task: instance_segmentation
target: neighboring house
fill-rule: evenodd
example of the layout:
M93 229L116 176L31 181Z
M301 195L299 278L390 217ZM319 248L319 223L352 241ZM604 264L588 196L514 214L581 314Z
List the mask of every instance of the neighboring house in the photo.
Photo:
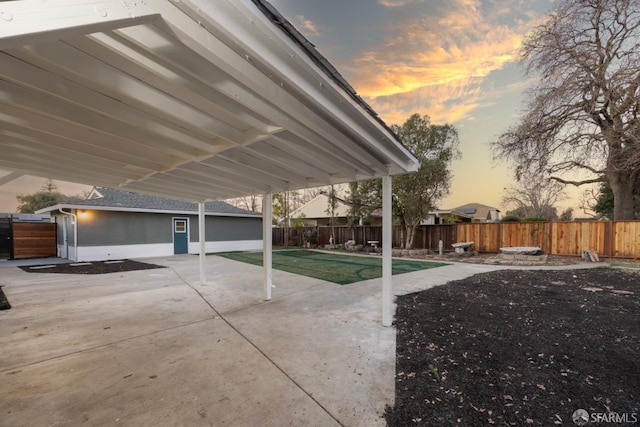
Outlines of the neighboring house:
M300 222L308 226L326 226L330 225L331 218L329 206L329 197L324 194L320 194L299 208L291 212L290 216L292 225ZM337 198L337 206L335 210L334 225L347 225L347 217L350 207L344 200Z
M109 188L95 187L86 200L69 204L60 204L40 210L36 213L50 213L58 228L58 256L75 261L111 260L138 257L166 256L185 253L199 253L197 204L128 192ZM262 248L262 215L238 208L221 201L205 203L205 247L207 252L216 252L236 250L258 250Z
M449 219L453 219L456 222L498 222L500 219L500 210L493 207L478 203L470 203L451 209L442 209L429 212L429 216L422 223L423 225L436 224L441 224L446 223Z
M455 211L454 209L436 209L428 213L428 217L421 222L421 225L428 225L447 224L461 222L472 222L473 217L470 215Z
M478 203L470 203L454 208L453 210L462 214L469 215L472 217L474 222L498 222L500 219L500 210L494 207L493 207Z

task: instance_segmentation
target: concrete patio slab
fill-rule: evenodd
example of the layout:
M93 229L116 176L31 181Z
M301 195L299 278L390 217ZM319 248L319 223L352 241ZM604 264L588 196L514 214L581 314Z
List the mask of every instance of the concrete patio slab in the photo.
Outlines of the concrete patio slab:
M274 270L273 301L262 301L262 268L214 256L206 258L207 283L199 284L198 257L187 255L143 260L169 268L97 275L27 273L17 268L3 268L0 282L13 307L0 313L0 426L152 425L157 426L257 426L309 425L314 426L385 426L382 416L385 406L394 402L395 329L381 326L381 278L343 286ZM506 267L454 263L444 267L394 276L395 294L411 293L478 273Z

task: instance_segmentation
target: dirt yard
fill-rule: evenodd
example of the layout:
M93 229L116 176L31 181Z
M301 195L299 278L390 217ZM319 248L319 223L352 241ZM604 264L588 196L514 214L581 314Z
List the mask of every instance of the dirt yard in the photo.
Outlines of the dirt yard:
M600 267L587 270L544 271L524 271L508 270L483 274L418 293L399 297L397 315L396 403L387 409L386 418L389 426L477 426L481 425L524 426L574 425L572 415L577 409L584 409L588 414L613 413L640 424L640 285L640 273Z

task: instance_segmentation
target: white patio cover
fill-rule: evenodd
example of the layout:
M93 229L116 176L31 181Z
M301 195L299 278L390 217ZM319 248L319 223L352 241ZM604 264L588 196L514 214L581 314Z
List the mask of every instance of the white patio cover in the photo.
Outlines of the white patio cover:
M117 188L185 200L214 200L259 193L264 194L415 171L417 162L338 75L314 49L266 14L277 13L262 1L234 0L169 1L165 0L128 1L26 0L0 3L0 151L0 169L56 179Z
M200 202L256 194L264 194L406 173L417 170L419 163L319 52L264 0L91 0L25 0L0 2L0 168L15 176L25 174Z

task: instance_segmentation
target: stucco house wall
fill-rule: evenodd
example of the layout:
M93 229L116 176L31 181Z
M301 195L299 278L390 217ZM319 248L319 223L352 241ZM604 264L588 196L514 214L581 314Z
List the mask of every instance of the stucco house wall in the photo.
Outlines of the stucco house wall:
M71 205L58 205L47 209L58 227L58 256L76 261L114 260L128 258L167 256L174 255L174 218L187 220L187 253L198 254L200 250L198 217L194 210L196 205L149 196L144 196L118 190L98 188L88 200ZM215 202L205 214L205 252L217 252L239 250L262 250L262 215L235 208L222 202Z
M58 225L58 256L76 261L90 261L163 256L170 256L174 254L173 230L173 218L187 218L189 235L188 254L199 254L199 236L198 219L197 215L108 211L92 210L77 210L77 247L75 243L75 235L70 215L57 214L51 216ZM205 220L205 251L210 252L218 252L238 250L262 250L262 218L256 218L207 216ZM66 222L66 246L64 241L65 237L65 220Z

